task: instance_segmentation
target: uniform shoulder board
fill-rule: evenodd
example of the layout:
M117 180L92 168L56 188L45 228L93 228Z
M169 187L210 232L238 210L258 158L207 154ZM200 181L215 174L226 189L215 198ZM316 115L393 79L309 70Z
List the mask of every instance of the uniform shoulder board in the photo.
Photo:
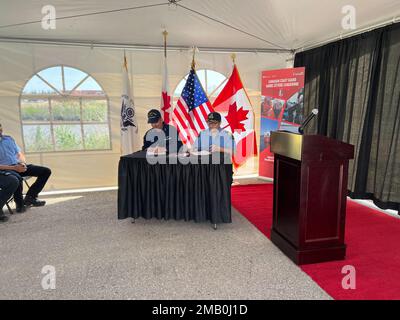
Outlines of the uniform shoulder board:
M163 127L163 131L169 130L174 126L164 123Z

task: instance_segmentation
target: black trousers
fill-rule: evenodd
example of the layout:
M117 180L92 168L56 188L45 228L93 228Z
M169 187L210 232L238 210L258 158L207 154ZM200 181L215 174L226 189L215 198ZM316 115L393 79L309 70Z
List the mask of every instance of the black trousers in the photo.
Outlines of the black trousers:
M26 195L31 197L36 198L42 190L51 174L51 170L49 168L35 165L29 164L26 171L22 173L18 173L14 171L9 171L21 181L17 189L14 193L14 200L17 206L21 206L23 203L23 188L22 177L28 176L37 177L36 181L32 184L26 194Z
M1 210L11 196L17 189L20 184L20 180L12 174L0 172L0 208Z

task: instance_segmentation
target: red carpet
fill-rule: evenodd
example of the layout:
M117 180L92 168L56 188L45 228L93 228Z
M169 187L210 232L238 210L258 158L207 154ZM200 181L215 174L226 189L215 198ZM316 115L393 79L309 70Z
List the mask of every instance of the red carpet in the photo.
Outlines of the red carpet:
M347 245L347 255L344 261L331 262L301 266L302 270L308 274L316 283L335 299L346 300L387 300L400 299L400 220L373 209L364 206L350 200L347 204L346 232L345 241ZM261 185L236 186L232 188L232 205L266 236L270 239L270 229L272 224L273 186L269 184L259 184ZM342 280L345 275L340 272L345 265L355 266L356 272L356 290L346 290L342 288Z

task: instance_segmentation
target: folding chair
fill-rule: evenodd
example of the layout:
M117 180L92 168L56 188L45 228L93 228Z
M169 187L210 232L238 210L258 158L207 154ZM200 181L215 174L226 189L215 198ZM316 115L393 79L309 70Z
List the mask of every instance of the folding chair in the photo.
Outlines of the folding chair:
M22 177L23 179L23 181L29 190L30 186L27 181L28 180L32 178L32 176L24 176L26 177Z
M11 203L14 199L12 195L9 200L6 203L7 208L10 214L13 214L14 213L10 206L10 201ZM27 181L28 180L32 178L31 176L24 176L26 177L22 177L23 181L29 190L30 186Z
M11 197L6 203L7 208L10 214L13 214L13 212L9 204L12 200L13 202L13 196L11 196Z

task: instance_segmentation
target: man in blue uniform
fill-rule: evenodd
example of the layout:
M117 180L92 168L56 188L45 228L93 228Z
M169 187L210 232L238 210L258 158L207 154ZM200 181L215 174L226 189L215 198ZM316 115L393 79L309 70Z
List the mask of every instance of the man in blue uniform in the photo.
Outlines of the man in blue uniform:
M160 111L153 109L148 112L148 123L151 124L152 128L146 132L143 141L143 145L142 150L146 150L151 151L155 153L177 153L182 146L182 142L179 138L178 133L175 127L164 123Z
M3 135L3 129L0 123L0 165L7 169L4 170L15 176L20 182L17 189L14 193L14 199L16 206L16 212L25 212L25 206L41 206L45 205L45 201L40 201L37 199L38 195L42 190L51 174L51 170L45 167L28 164L27 165L25 157L21 150L12 137L10 136ZM27 176L37 177L36 181L31 186L27 192L24 200L22 192L23 190L22 177Z
M198 151L221 152L226 153L232 155L235 149L234 137L231 133L221 128L221 116L218 112L213 112L208 115L207 123L209 128L200 132L200 133L193 146L194 149Z

